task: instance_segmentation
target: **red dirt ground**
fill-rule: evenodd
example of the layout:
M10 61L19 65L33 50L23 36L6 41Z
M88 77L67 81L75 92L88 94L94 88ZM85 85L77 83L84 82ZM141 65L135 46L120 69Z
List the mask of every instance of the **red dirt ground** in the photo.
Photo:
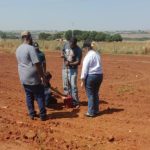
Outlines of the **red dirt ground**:
M18 78L16 58L14 54L8 54L0 52L0 57L0 150L6 150L10 149L17 150L61 150L76 150L74 149L83 150L146 150L150 149L150 81L150 57L146 56L127 56L105 55L102 56L104 76L104 80L100 92L100 97L101 101L100 105L101 115L94 118L88 118L84 117L84 114L87 110L87 98L84 89L81 90L79 77L78 80L79 93L81 104L80 110L72 109L67 109L62 107L62 102L60 99L58 106L54 109L47 109L49 120L42 122L39 119L32 121L28 118L25 100L25 95ZM62 84L61 75L62 61L57 52L46 53L46 55L48 68L51 72L53 76L52 85L62 91ZM81 65L78 72L80 76ZM36 103L36 109L38 109Z

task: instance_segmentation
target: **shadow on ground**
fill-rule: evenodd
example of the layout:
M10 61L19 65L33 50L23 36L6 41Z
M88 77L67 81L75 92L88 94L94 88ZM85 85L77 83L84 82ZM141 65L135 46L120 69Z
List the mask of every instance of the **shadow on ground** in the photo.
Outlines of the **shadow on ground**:
M86 101L81 101L80 104L82 106L88 106L88 102ZM105 100L100 100L100 104L107 104L109 103Z
M102 111L99 112L101 113L97 116L101 116L107 114L112 114L118 112L124 111L124 109L118 108L109 108L108 106L108 108Z
M81 109L73 109L70 113L69 111L63 112L56 112L49 114L48 113L48 118L51 119L55 119L68 118L77 118L79 115L78 114L80 110Z

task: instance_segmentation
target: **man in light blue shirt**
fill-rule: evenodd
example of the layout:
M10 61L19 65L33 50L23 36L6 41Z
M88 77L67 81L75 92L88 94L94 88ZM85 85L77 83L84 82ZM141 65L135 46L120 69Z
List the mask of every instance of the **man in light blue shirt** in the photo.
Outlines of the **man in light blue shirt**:
M33 121L36 116L36 113L34 109L34 98L37 100L40 111L40 117L42 121L46 120L46 111L44 101L44 87L42 84L42 79L43 81L43 82L47 82L43 72L40 66L40 63L36 52L34 47L32 45L32 37L30 33L31 32L26 31L24 32L23 32L21 36L22 36L23 43L17 48L16 52L16 56L18 64L18 71L20 80L22 85L23 85L26 95L26 101L30 117Z

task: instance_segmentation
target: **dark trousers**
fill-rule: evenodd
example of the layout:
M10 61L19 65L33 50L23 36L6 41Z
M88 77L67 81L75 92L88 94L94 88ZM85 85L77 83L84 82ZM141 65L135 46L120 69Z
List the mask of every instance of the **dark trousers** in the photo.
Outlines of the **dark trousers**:
M88 75L85 81L85 86L86 92L88 99L88 112L90 115L94 115L98 113L99 111L99 93L98 95L99 89L103 79L103 75L101 74L94 74L92 75Z
M38 85L23 85L25 91L26 97L26 101L29 113L29 114L32 118L33 115L33 117L35 116L34 103L34 97L37 101L40 112L40 118L42 118L46 116L45 102L44 99L44 86L40 84Z

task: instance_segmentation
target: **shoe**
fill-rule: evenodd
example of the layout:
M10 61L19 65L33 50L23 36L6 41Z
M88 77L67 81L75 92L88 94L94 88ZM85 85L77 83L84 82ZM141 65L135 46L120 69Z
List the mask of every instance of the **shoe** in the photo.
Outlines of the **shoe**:
M84 114L86 115L84 116L89 117L94 117L96 116L88 113L88 112Z
M79 104L72 106L77 109L81 108L80 107L80 105Z
M35 112L34 117L38 118L40 116L36 113Z
M42 121L46 121L47 119L47 117L45 115L44 117L40 117L41 122Z
M32 120L35 120L34 116L30 116L31 121Z
M93 114L98 115L100 114L100 111L98 111Z

